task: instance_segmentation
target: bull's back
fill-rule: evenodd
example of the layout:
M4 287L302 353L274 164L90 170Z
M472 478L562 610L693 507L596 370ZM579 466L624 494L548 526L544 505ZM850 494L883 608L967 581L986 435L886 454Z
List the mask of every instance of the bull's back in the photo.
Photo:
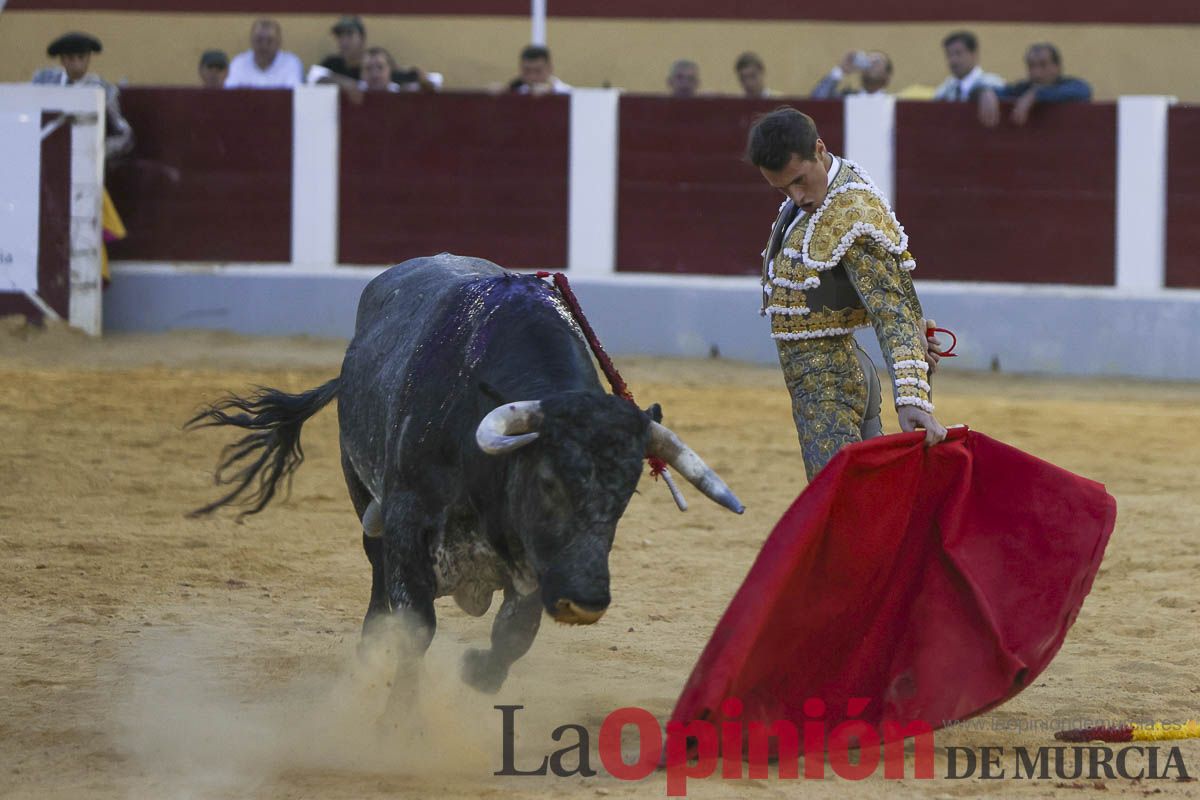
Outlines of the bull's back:
M504 275L503 269L489 261L444 254L411 260L390 268L370 282L361 295L356 318L355 334L343 363L343 376L352 379L358 372L379 375L381 368L393 373L404 370L421 343L435 335L437 327L453 313L465 287L481 280Z
M436 256L412 259L386 270L369 283L361 296L356 318L355 341L386 330L400 338L413 338L424 324L437 316L434 312L458 296L464 286L480 280L505 274L505 270L492 262L481 259L442 254Z
M485 260L444 254L411 260L388 269L368 284L360 298L355 334L343 362L339 393L339 413L343 447L362 479L374 493L379 493L387 450L413 449L433 426L446 426L466 388L460 379L473 323L470 299L478 288L510 274L494 263Z

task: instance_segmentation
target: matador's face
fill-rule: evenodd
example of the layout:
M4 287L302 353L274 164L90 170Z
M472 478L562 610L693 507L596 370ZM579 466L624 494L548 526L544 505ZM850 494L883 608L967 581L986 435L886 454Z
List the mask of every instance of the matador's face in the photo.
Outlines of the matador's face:
M769 184L783 193L802 210L811 215L823 202L828 192L828 172L830 159L823 141L818 139L815 144L813 159L802 159L799 154L792 153L790 161L779 170L770 170L765 167L760 167L760 171Z

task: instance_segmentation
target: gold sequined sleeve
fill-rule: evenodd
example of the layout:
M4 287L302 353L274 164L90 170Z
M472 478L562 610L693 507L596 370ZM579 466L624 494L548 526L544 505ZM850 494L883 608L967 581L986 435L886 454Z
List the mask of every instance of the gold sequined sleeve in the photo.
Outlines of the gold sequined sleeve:
M915 405L929 412L933 411L923 344L924 334L921 328L923 313L907 271L901 268L897 257L872 240L860 238L846 253L841 262L864 305L871 320L893 381L893 390L896 406Z

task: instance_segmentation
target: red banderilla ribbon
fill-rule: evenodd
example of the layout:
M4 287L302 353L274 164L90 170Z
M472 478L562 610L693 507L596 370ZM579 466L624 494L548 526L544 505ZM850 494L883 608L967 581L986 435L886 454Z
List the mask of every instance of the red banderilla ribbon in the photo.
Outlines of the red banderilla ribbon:
M954 333L948 329L937 327L931 327L926 329L926 335L927 339L933 337L937 332L945 333L951 337L952 342L949 348L944 351L938 351L934 350L933 352L943 358L958 357L953 351L957 345L957 339Z
M546 271L540 271L535 274L540 279L550 278L574 318L579 325L590 347L615 394L637 406L632 394L613 362L604 349L587 320L577 299L570 287L567 277L562 272L553 273ZM687 504L667 469L667 464L661 459L655 456L647 456L651 476L656 479L661 475L666 483L676 503L682 510L686 510Z

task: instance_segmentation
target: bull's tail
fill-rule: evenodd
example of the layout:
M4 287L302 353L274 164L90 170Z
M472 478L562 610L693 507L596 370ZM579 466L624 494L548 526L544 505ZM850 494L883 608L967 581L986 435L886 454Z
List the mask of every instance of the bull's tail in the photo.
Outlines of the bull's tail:
M340 379L336 378L315 389L294 395L262 387L258 392L247 398L230 395L203 410L185 424L185 428L231 425L252 431L223 449L215 474L217 485L233 485L233 489L217 500L191 512L190 516L201 516L233 502L248 507L238 518L261 511L273 499L279 480L287 478L289 489L292 475L305 459L300 440L301 425L336 397Z

